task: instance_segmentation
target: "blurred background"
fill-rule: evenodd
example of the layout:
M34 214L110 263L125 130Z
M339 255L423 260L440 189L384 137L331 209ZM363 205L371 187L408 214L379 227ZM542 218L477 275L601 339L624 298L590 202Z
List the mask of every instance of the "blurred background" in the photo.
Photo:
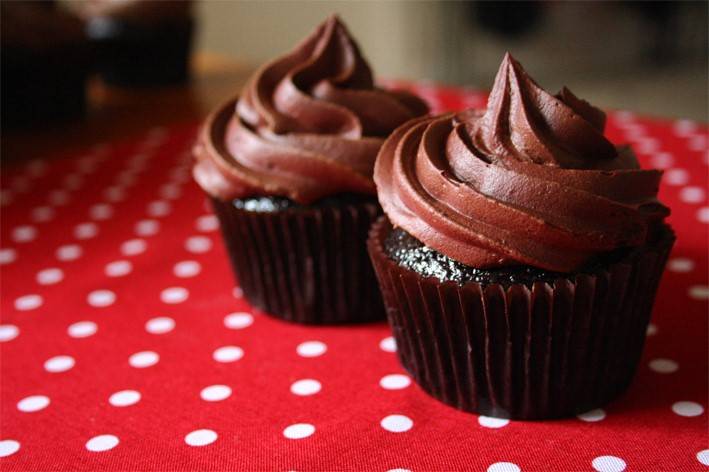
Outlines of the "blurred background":
M556 91L565 83L576 93L601 106L629 109L654 115L690 118L707 121L707 1L680 2L535 1L519 2L373 2L332 1L326 2L278 1L264 2L203 1L196 8L202 27L197 37L197 50L217 52L246 62L261 63L287 50L331 12L338 12L348 25L377 74L382 77L427 79L453 84L489 89L504 52L508 49L544 87Z
M331 13L340 13L379 78L425 80L489 90L504 52L510 50L541 85L554 93L564 84L594 105L671 118L680 117L706 122L708 110L708 1L634 2L533 1L519 2L389 1L68 0L0 1L2 28L2 132L2 156L25 155L32 146L40 153L61 144L123 136L159 124L200 119L221 100L237 93L257 66L290 50Z

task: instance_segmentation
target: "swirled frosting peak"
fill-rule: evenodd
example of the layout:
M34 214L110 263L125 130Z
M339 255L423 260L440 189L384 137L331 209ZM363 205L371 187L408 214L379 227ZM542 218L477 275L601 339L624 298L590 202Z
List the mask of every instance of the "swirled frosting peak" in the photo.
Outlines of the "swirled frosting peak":
M575 96L566 87L556 96L541 89L508 53L500 66L486 109L415 119L397 129L384 144L377 159L375 177L380 202L392 223L408 232L431 248L467 265L482 268L509 265L529 265L548 270L567 272L582 269L593 257L618 248L641 245L647 240L650 226L665 217L670 211L656 200L661 171L640 169L631 148L615 146L603 136L605 117L603 112Z
M375 194L375 187L372 178L374 163L385 136L407 120L427 113L427 107L422 100L406 92L381 90L375 86L370 68L346 28L336 16L331 16L291 52L263 66L251 77L240 99L231 102L211 116L195 149L197 161L193 172L196 180L207 192L221 199L241 198L258 195L273 195L284 196L305 204L326 196L346 192Z

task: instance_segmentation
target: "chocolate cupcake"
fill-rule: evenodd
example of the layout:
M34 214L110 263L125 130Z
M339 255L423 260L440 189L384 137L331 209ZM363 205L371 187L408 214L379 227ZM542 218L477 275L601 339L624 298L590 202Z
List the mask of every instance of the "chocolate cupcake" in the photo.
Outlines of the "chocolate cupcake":
M379 198L386 215L373 226L368 243L402 364L427 393L456 408L490 416L519 419L541 419L567 416L601 406L621 394L630 383L640 357L656 290L675 235L663 221L670 211L656 200L661 171L640 169L631 148L612 145L604 136L605 114L565 89L553 96L539 87L508 53L501 64L486 110L414 119L396 130L381 148L374 172Z
M291 52L260 68L249 81L241 98L229 100L207 119L194 151L196 161L193 171L195 179L211 198L236 275L247 299L255 306L279 318L303 323L320 324L360 322L382 319L384 314L378 287L366 250L367 233L373 222L381 213L372 178L374 162L385 137L399 125L428 111L424 102L408 93L375 88L371 70L344 25L333 15Z

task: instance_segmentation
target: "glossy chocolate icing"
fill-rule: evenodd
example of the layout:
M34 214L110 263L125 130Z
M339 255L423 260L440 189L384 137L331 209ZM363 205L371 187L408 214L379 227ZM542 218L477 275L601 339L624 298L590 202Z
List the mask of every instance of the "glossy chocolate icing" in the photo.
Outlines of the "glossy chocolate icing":
M195 150L197 161L193 172L196 180L210 195L225 200L262 195L274 195L286 197L298 203L307 204L329 195L344 193L375 194L372 176L375 158L386 136L405 121L426 113L428 109L422 100L405 92L381 90L375 86L370 68L361 55L356 43L336 16L331 16L291 52L261 67L248 82L241 99L228 103L208 119Z
M581 268L595 256L619 248L643 245L653 224L663 219L670 211L656 200L661 174L658 170L641 170L630 148L615 146L603 136L605 117L603 112L575 96L566 87L558 95L551 95L536 84L508 53L500 66L485 112L474 110L412 120L396 130L382 147L374 170L380 203L391 221L431 248L466 265L483 268L517 265L527 265L556 272L571 272Z

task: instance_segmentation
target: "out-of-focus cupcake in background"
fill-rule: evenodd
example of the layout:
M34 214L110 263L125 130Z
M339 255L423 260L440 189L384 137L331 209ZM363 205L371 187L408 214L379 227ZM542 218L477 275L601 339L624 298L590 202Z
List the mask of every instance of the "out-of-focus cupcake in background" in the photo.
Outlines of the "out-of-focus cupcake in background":
M86 20L86 34L96 49L98 73L107 84L134 87L167 85L185 83L189 78L189 60L195 24L192 0L88 0L76 10Z
M2 79L2 123L3 129L33 126L82 116L86 107L86 81L91 65L92 55L84 34L82 21L53 1L17 2L0 2L2 52L1 57Z

